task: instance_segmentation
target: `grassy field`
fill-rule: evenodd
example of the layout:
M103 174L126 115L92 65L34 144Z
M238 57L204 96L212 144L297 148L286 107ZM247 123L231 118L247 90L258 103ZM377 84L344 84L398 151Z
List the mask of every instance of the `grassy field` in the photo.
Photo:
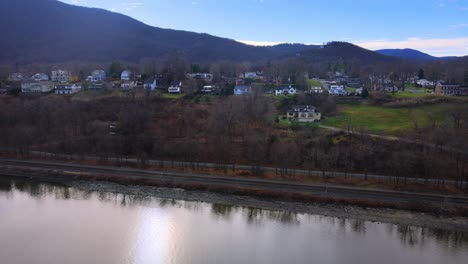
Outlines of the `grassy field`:
M443 123L449 121L448 109L454 107L458 109L465 107L463 103L446 103L422 106L412 107L391 108L387 107L373 106L365 103L354 105L340 105L338 108L338 114L323 121L323 125L341 128L346 128L350 125L355 129L364 128L373 133L391 135L398 135L408 129L415 128L415 121L419 127L429 125L433 122Z
M307 83L309 87L321 87L322 85L319 81L310 79L306 81L308 82Z
M418 88L417 92L405 91L400 91L393 94L390 92L387 93L387 94L395 97L406 98L413 98L431 96L432 94L432 90L423 89L419 90ZM429 91L431 92L428 92Z

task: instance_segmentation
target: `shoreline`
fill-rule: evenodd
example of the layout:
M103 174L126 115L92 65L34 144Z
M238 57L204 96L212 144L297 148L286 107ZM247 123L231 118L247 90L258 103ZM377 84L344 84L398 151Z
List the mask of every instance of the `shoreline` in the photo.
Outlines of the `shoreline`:
M468 232L468 218L461 216L445 217L432 215L427 213L396 209L384 208L372 208L354 205L346 205L335 203L307 202L291 201L250 195L228 194L202 190L186 190L177 188L143 185L124 184L107 181L71 178L55 176L42 177L14 176L6 176L0 175L0 177L6 177L37 181L41 183L61 184L65 186L87 191L123 194L144 197L148 197L171 200L177 200L245 207L274 211L293 213L317 215L365 221L371 222L413 226L423 228L443 229L444 230Z

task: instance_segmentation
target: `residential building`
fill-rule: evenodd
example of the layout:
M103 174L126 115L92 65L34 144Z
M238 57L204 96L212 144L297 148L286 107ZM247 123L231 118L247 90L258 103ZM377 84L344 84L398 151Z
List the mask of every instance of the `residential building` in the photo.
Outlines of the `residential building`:
M143 86L144 86L144 89L153 91L154 90L157 88L157 80L155 78L151 78L147 80L146 80Z
M275 90L275 94L276 96L281 95L293 95L297 93L297 90L293 87L290 84L289 87L279 87Z
M211 82L213 79L213 75L208 73L194 73L192 74L187 74L186 77L187 79L192 80L202 80L207 82Z
M313 86L315 87L311 87L309 91L310 91L311 94L322 94L323 92L323 91L322 87L318 86Z
M49 81L49 76L47 74L43 73L37 73L35 74L30 78L36 81Z
M211 86L212 85L208 86L204 86L201 91L202 93L207 94L217 94L219 93L217 87L215 86Z
M91 74L91 75L87 77L87 81L94 82L102 82L106 80L106 72L102 70L94 70Z
M130 81L131 79L132 72L128 70L124 70L121 74L121 80L124 81Z
M70 72L66 70L54 70L53 72L52 70L51 81L56 82L69 82L71 78L71 72Z
M124 90L131 90L135 88L135 82L127 80L125 82L124 80L121 84L121 88Z
M387 86L389 87L385 87L385 92L393 93L397 93L399 91L398 87L394 86Z
M21 83L21 92L24 94L34 94L47 93L51 92L54 88L51 82L41 82L33 80L29 80Z
M299 105L291 108L287 113L287 117L289 121L304 122L313 122L320 121L321 119L321 112L317 111L316 107L308 105Z
M329 94L333 96L347 96L347 93L344 87L344 85L331 85L329 90Z
M468 88L466 87L461 87L460 85L454 84L448 84L438 83L435 90L434 94L440 96L464 96L468 95Z
M173 82L168 89L168 93L182 93L182 83L180 82Z
M62 84L60 85L55 85L55 94L60 95L70 95L78 93L82 88L82 86L78 84Z
M252 89L251 86L235 86L234 91L234 95L247 95L252 93Z
M421 79L416 82L416 83L421 86L427 88L432 88L434 86L434 82L426 80L427 79Z
M24 80L24 75L21 73L13 73L9 75L8 80L8 81L19 82Z

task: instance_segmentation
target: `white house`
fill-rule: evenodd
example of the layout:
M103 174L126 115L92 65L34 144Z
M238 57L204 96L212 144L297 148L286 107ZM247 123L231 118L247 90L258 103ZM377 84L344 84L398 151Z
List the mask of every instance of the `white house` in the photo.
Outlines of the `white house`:
M56 82L69 82L71 78L71 72L66 70L54 70L53 72L52 70L51 81Z
M75 84L66 84L62 85L56 85L55 88L55 94L60 95L70 95L78 93L82 88L81 85Z
M87 77L87 80L91 82L101 82L106 80L106 72L102 70L94 70L91 74L91 75Z
M168 93L180 93L182 92L181 87L182 87L182 83L180 82L178 83L172 83L170 87L168 89Z
M321 114L314 106L306 105L299 105L291 108L287 113L287 117L289 121L306 122L313 122L320 121L321 119Z
M48 82L41 82L33 80L29 80L31 81L26 81L21 84L21 92L25 94L32 94L47 93L52 91L53 87L52 83Z
M202 80L207 82L211 82L213 79L213 75L208 73L194 73L192 74L187 74L186 77L187 79L192 80Z
M49 76L47 74L43 73L37 73L35 74L30 78L36 81L47 81L49 80Z
M290 85L289 87L279 87L275 90L275 94L276 96L281 95L293 95L297 93L297 90Z
M310 88L310 93L313 94L319 94L323 93L323 91L322 87L318 86L314 86Z
M155 78L151 78L147 80L146 80L144 84L144 89L153 91L154 90L156 89L157 85L157 80Z
M434 86L434 82L429 81L425 79L421 79L416 82L416 83L421 86L424 87L432 87Z
M393 92L397 93L399 91L398 87L394 86L387 86L389 87L385 87L385 92L393 93Z
M346 96L348 95L343 85L331 85L329 90L329 94L333 96Z
M134 89L135 85L135 82L127 80L128 81L123 81L121 84L121 88L124 90L129 90Z
M128 70L124 70L121 74L121 80L124 81L130 81L131 79L132 72Z

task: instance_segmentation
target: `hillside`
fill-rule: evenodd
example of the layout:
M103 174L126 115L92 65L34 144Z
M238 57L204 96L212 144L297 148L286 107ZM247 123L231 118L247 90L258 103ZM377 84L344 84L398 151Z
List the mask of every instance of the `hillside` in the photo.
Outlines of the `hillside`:
M377 53L346 42L331 42L321 48L316 48L307 50L300 53L301 57L306 61L312 63L332 63L341 62L345 61L351 63L357 63L369 65L369 64L384 63L393 62L399 60L396 58L383 55Z
M101 9L89 8L74 6L53 0L1 0L0 5L0 24L5 28L0 45L0 62L18 63L43 62L62 62L75 60L107 62L114 60L138 61L143 58L162 58L173 56L177 54L197 61L230 60L236 61L266 59L291 53L293 54L308 47L304 45L280 45L276 47L255 47L240 43L233 40L203 34L152 27L126 16Z
M179 56L196 62L230 61L236 62L245 61L261 61L300 56L312 62L319 62L332 63L338 61L345 61L372 64L396 60L396 58L384 56L348 43L333 42L324 48L319 46L299 44L283 44L267 47L255 47L229 39L217 37L212 35L152 27L127 16L100 9L75 6L67 4L54 0L1 0L0 5L0 24L5 28L0 43L0 63L18 63L22 64L31 63L56 63L76 61L87 62L108 62L119 60L134 62L138 62L146 58L154 58L162 60Z
M424 61L428 61L437 60L438 58L422 52L412 49L384 49L375 51L376 52L383 55L395 57L403 59L412 60Z

